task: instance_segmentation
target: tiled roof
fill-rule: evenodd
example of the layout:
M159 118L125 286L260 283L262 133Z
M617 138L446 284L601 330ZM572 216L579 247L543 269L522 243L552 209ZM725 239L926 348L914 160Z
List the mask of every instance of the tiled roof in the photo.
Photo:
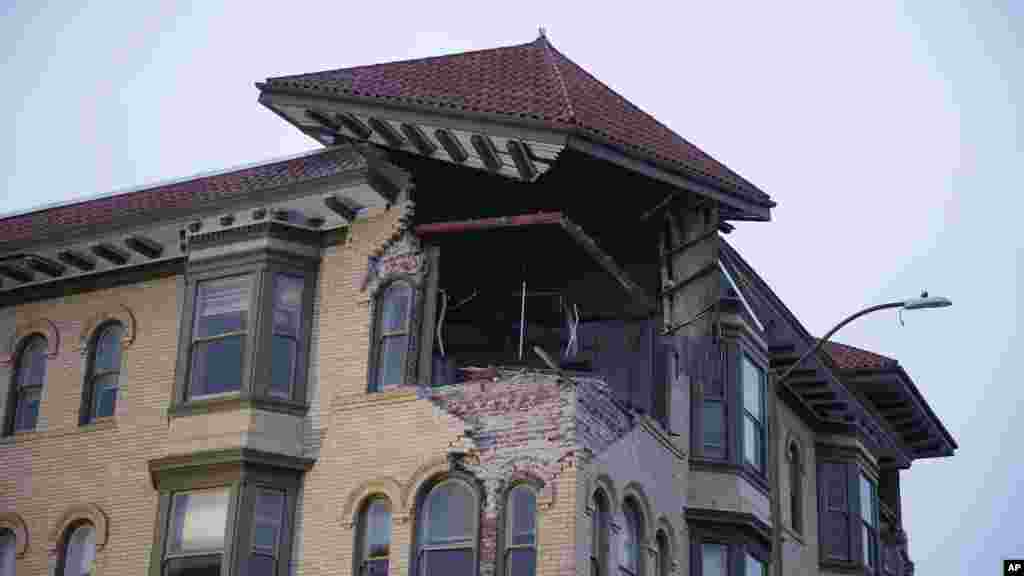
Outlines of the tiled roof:
M765 193L622 97L554 48L542 35L535 41L527 44L420 59L356 67L268 79L260 88L297 91L319 95L339 95L420 109L430 112L483 114L513 123L519 120L542 124L551 129L589 138L615 147L627 154L651 160L710 183L729 193L763 206L775 205Z
M321 178L363 166L362 158L347 151L335 149L295 158L140 189L129 192L52 207L7 217L0 217L0 251L4 250L2 244L63 235L81 230L112 225L119 221L158 212L160 217L169 218L194 212L205 205L233 197L243 197L250 193Z
M824 349L839 369L844 370L875 370L893 367L898 364L897 360L855 347L830 341L824 344Z

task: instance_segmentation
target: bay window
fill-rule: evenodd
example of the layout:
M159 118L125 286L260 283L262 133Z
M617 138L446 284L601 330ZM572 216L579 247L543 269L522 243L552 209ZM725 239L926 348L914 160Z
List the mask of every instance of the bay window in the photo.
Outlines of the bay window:
M870 575L879 572L880 554L880 543L879 506L877 484L867 472L866 464L851 455L847 460L826 459L819 462L819 497L822 513L819 523L821 562L823 566L828 567L865 569ZM836 449L824 447L821 452L834 454L828 458L835 458Z
M245 360L245 350L249 327L249 310L251 303L253 278L249 276L199 282L197 290L192 347L191 377L188 389L188 398L193 398L241 390Z
M743 399L743 454L745 464L750 466L760 473L765 473L766 447L766 428L765 373L748 356L744 354L741 361L741 376Z

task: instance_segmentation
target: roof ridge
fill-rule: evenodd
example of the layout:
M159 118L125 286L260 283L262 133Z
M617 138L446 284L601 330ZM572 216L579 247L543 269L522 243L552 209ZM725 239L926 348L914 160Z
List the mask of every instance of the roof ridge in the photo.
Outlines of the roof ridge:
M568 112L568 122L575 124L576 119L575 111L570 97L561 71L551 53L553 51L557 51L548 41L545 35L540 35L535 42L542 44L543 55L545 60L549 65L554 73Z
M525 47L532 45L535 42L522 43L496 47L454 52L439 55L388 61L362 65L344 67L316 72L317 75L322 75L355 70L362 70L371 69L377 67L401 64L409 64L461 56ZM311 73L300 73L287 75L268 77L266 82L282 81L309 76Z

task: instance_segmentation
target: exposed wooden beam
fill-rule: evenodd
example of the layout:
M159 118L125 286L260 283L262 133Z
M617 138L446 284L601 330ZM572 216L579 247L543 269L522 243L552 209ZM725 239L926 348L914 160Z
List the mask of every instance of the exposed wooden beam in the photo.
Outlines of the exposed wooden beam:
M63 275L68 270L65 265L51 259L35 255L26 257L25 261L29 268L47 275L51 277L58 277Z
M473 134L470 139L474 148L486 167L493 172L501 170L502 164L492 140L487 135Z
M158 258L162 255L164 248L162 244L144 236L135 235L129 237L125 240L125 244L134 251L142 255L153 259Z
M418 125L407 123L401 123L401 129L405 136L422 155L431 156L438 150L438 145L436 145Z
M88 255L77 251L69 250L58 252L57 256L59 260L82 271L90 271L95 269L96 265L95 259Z
M129 260L130 256L128 252L117 247L109 243L101 243L90 247L90 249L95 255L107 261L116 265L123 265Z
M452 160L457 163L464 163L469 157L468 153L459 141L446 129L440 128L435 130L434 134L436 138Z
M524 144L515 140L508 140L506 145L509 153L513 159L522 179L529 182L533 180L537 175L537 170L530 157Z

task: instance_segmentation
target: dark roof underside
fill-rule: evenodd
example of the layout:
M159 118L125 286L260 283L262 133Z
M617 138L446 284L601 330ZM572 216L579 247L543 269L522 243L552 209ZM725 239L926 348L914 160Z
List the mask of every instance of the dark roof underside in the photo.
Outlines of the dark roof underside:
M648 160L759 206L775 206L767 194L635 106L562 54L542 36L535 41L527 44L420 59L273 78L260 85L263 90L298 92L319 96L347 98L417 109L434 113L490 117L504 123L536 127L540 125L553 130L611 146L624 154Z

